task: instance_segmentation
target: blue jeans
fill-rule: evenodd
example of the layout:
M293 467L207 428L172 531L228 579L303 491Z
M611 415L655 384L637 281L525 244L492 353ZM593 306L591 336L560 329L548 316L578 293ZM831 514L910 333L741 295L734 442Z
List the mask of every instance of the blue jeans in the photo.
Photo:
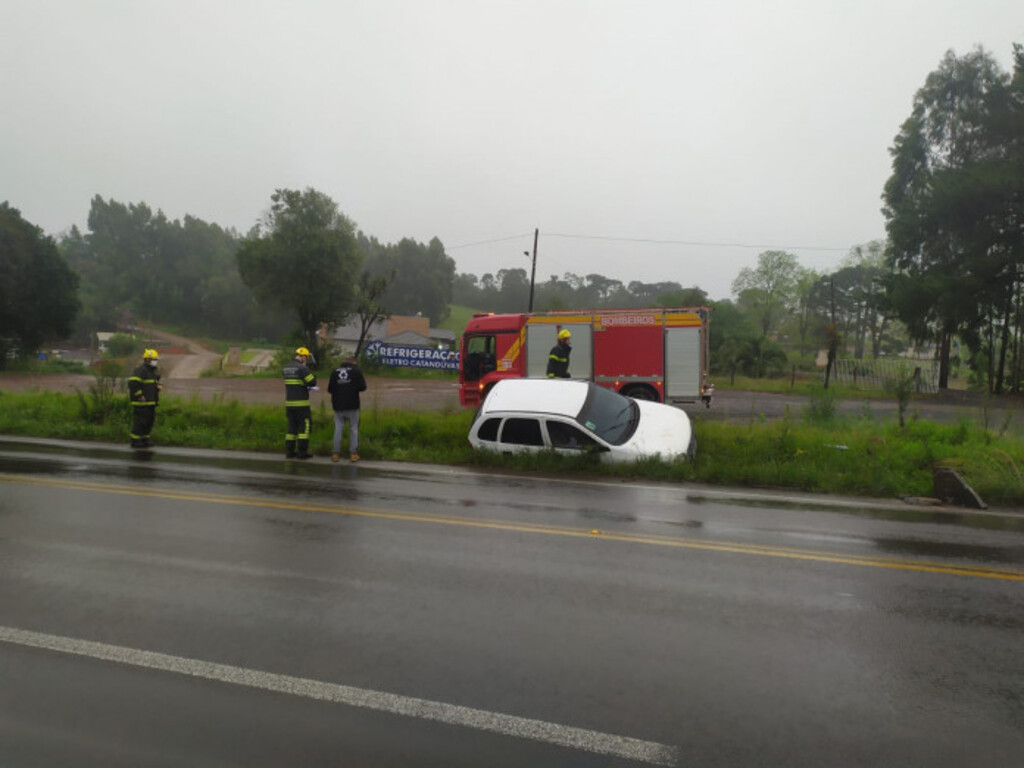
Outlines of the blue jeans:
M356 453L358 449L359 417L360 412L358 408L353 410L335 411L334 414L335 428L333 440L333 453L338 454L340 451L345 421L349 422L349 453Z

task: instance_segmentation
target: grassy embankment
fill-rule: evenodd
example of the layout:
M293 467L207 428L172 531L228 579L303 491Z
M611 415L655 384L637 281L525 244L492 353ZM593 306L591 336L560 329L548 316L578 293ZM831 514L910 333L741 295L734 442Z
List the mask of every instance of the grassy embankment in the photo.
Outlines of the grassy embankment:
M586 456L571 460L559 456L505 457L478 453L467 447L466 436L472 415L471 411L401 412L364 407L359 452L367 459L453 464L572 475L715 484L810 491L866 497L929 496L932 491L931 469L938 464L957 469L990 505L1024 507L1024 438L1009 431L1006 424L986 425L965 421L947 426L911 417L903 429L892 419L877 419L867 413L854 417L838 416L827 398L813 399L805 412L767 423L754 413L744 424L695 419L698 450L693 462L649 460L627 467L607 467ZM0 393L0 433L125 443L131 409L124 395L100 383L75 396L50 393ZM250 405L231 400L200 401L169 397L162 401L153 438L159 445L281 452L283 419L279 405ZM333 427L331 415L323 404L314 413L313 452L329 454Z

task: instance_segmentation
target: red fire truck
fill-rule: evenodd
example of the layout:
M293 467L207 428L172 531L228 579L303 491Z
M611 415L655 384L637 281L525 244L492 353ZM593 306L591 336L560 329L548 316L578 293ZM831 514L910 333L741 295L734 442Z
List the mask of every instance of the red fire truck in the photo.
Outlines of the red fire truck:
M462 338L459 378L461 404L477 407L495 382L506 377L545 377L549 354L561 329L571 331L570 377L589 380L633 398L670 403L691 403L701 401L710 406L713 389L708 376L708 333L711 309L707 307L556 311L528 314L475 314L468 324Z

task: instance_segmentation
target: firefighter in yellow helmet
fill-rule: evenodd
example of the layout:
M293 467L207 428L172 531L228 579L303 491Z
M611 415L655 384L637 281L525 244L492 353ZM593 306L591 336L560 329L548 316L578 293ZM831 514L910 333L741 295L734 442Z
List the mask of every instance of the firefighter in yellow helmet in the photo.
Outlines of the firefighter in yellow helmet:
M311 410L309 402L309 391L318 387L316 377L306 365L313 357L307 347L300 347L296 350L294 359L283 367L283 375L286 391L286 403L287 429L285 439L286 458L308 459L314 456L308 450L311 428Z
M570 330L562 328L557 335L557 342L550 352L547 367L546 374L548 378L571 378L568 371L571 349L570 343L571 335Z
M147 448L151 446L150 436L155 420L155 411L158 404L161 387L160 375L157 371L159 355L156 349L148 348L144 350L142 363L134 370L128 380L128 390L133 412L133 422L130 434L132 448Z

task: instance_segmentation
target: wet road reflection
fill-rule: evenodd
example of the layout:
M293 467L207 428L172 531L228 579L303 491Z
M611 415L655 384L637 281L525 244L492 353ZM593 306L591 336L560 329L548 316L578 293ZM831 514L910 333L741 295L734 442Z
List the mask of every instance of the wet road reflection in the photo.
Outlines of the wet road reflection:
M1024 676L1019 637L1024 624L1024 519L1000 512L971 513L803 498L786 501L716 489L503 476L443 468L375 464L288 463L275 457L160 450L144 461L117 448L0 440L0 629L73 638L182 659L463 707L642 740L678 750L678 765L1011 765L1024 751ZM97 716L78 721L74 712L60 712L75 744L130 738L131 754L152 757L160 739L139 723L129 738L108 730L133 715L115 705L130 690L135 700L158 702L162 725L185 733L221 713L206 702L229 699L233 715L257 728L232 725L178 762L195 764L233 739L265 745L246 765L282 764L272 745L302 743L314 758L291 764L328 762L351 744L363 744L368 765L409 765L409 755L433 754L436 764L634 765L638 762L427 723L309 702L270 700L267 693L224 692L214 684L51 655L0 641L0 672L6 671L0 706L16 718L0 721L0 744L29 744L63 689L70 686ZM411 733L409 752L393 735Z

